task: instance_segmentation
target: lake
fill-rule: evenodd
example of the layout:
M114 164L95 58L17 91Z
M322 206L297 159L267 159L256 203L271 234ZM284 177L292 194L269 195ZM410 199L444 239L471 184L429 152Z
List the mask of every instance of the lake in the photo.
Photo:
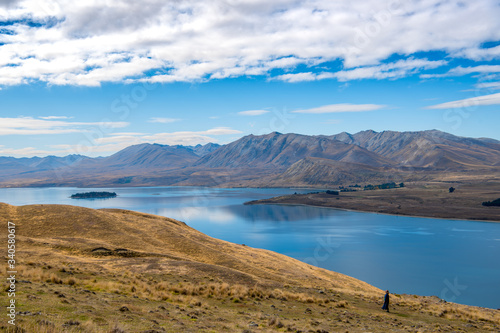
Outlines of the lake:
M291 189L223 189L196 187L146 187L140 188L107 188L93 189L71 188L28 188L0 189L0 201L14 205L37 204L67 204L95 208L121 208L170 217L186 222L190 226L213 237L254 247L272 250L321 267L349 275L395 293L435 295L448 301L492 308L500 308L500 223L494 223L395 216L302 206L256 205L244 206L246 201L293 193L305 193L311 190ZM93 190L117 192L118 197L110 199L69 199L71 194Z

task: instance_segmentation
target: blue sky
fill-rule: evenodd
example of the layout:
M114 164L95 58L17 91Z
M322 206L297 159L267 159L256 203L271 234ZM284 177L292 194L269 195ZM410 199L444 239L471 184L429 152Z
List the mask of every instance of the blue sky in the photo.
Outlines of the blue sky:
M119 1L74 3L70 1L0 1L0 155L22 157L77 154L105 157L131 144L147 142L192 145L210 142L227 143L248 134L264 134L272 131L330 135L345 131L353 133L366 129L408 131L437 129L461 136L500 138L500 2L485 0L472 2L425 0L355 1L229 0L168 2L153 0L142 2Z

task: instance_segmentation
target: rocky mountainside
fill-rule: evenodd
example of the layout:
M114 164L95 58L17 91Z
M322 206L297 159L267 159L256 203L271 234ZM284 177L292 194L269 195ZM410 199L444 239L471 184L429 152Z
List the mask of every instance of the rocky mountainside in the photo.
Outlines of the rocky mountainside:
M257 136L249 135L222 147L216 151L201 158L195 165L212 168L264 167L285 168L305 158L320 158L338 161L357 163L368 163L374 166L384 166L394 164L389 160L358 146L344 143L333 138L322 136L310 136L295 134L283 134L274 132L267 135Z
M392 131L376 132L370 130L352 134L344 132L330 137L343 142L356 145L367 149L391 160L399 164L420 167L451 168L460 168L490 166L500 165L500 142L492 139L477 139L460 137L436 130L413 132L398 132Z
M189 148L197 155L201 157L206 155L216 150L221 147L221 145L213 143L209 143L204 145L199 144L195 146L190 146L186 147Z

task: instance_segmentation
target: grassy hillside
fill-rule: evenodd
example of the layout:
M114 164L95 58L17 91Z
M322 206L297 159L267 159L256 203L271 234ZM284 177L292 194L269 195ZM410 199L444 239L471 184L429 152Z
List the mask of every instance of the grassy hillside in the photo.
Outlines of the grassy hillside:
M273 252L213 239L173 219L123 210L98 210L62 205L37 205L17 207L0 203L1 238L6 240L7 220L16 223L18 281L16 291L18 332L193 332L270 332L279 331L302 332L385 332L398 330L414 332L456 331L485 332L500 329L500 315L497 311L443 302L437 298L406 295L392 295L392 313L380 311L383 291L353 278L315 267ZM4 319L0 324L1 330L8 331L9 326ZM7 295L4 287L0 294L5 300Z

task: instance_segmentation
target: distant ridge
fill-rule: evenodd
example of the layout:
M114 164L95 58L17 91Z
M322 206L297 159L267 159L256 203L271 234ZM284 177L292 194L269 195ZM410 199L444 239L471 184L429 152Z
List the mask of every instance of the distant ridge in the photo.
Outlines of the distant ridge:
M413 132L399 132L391 131L375 132L370 130L357 133L353 135L346 133L342 133L331 137L340 141L359 146L390 159L396 163L418 167L455 167L462 168L470 166L490 166L497 165L500 161L500 142L492 139L477 139L460 137L436 130Z
M0 177L4 175L9 175L55 169L70 166L86 160L91 160L91 158L80 155L68 155L64 157L49 156L41 158L41 157L24 158L4 157L0 157Z
M141 144L130 146L110 156L102 158L92 158L76 155L70 155L65 157L25 158L0 157L0 187L27 186L155 186L184 185L246 187L259 186L325 186L355 182L422 180L441 179L455 173L472 177L498 173L500 169L500 141L486 138L466 138L435 130L408 132L366 130L353 134L345 132L333 135L323 135L311 136L292 133L286 134L275 132L263 135L248 135L223 146L211 143L204 145L191 146L150 144Z

